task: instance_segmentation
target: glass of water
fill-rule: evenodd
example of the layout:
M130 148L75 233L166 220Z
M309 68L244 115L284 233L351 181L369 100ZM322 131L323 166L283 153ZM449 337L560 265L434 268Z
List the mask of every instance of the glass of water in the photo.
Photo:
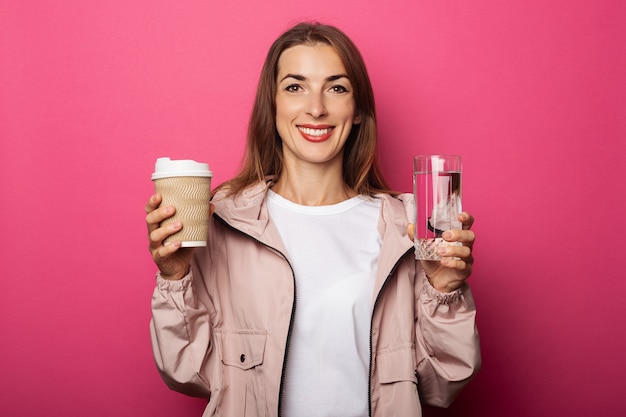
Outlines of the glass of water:
M457 155L419 155L414 157L414 175L413 179L416 208L416 214L415 255L417 260L441 260L436 250L442 246L461 245L461 242L447 242L441 237L444 231L454 229L461 229L462 225L457 216L462 210L462 195L461 191L462 163L461 157Z

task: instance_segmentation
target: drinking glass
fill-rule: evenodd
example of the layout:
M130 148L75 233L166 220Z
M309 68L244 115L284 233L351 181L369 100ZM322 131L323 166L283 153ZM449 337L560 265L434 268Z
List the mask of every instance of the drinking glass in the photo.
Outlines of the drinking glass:
M413 180L416 209L415 257L419 260L440 260L437 249L443 246L461 245L461 242L447 242L441 237L444 231L454 229L461 229L462 225L457 216L462 210L462 195L461 191L462 167L462 160L460 155L419 155L414 157L414 176Z

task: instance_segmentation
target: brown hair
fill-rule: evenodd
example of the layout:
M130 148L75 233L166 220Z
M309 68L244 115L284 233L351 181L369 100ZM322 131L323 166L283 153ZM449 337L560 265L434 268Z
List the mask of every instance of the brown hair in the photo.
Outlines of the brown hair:
M363 58L354 43L341 31L335 27L318 23L299 23L282 34L270 47L261 72L257 91L248 129L246 152L243 166L237 176L218 187L227 189L229 194L235 194L270 175L280 177L282 170L282 143L276 128L276 102L278 62L283 51L297 45L322 43L333 47L341 59L353 87L354 97L356 106L355 113L360 115L361 123L353 126L345 146L343 158L343 180L349 188L361 194L371 195L380 192L394 194L387 185L376 163L377 141L377 131L375 107L373 91Z

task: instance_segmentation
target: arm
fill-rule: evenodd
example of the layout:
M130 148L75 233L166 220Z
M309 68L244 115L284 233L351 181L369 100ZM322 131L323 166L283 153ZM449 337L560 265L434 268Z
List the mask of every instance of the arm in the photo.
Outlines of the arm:
M177 281L164 279L158 274L157 283L152 300L152 318L150 327L152 344L155 361L162 378L171 389L190 395L208 398L210 393L210 388L208 380L202 376L201 370L205 359L212 348L211 337L212 333L209 315L205 306L199 301L194 292L192 273Z
M480 368L481 363L479 339L475 323L476 309L470 289L466 282L471 273L474 260L472 253L475 235L470 229L475 219L468 213L464 212L458 216L463 230L451 230L444 232L443 238L448 241L462 242L462 246L444 248L441 261L424 261L420 263L423 270L419 272L416 288L416 346L418 382L421 398L428 404L445 407L449 405ZM413 238L413 225L408 226L409 237Z
M480 368L481 360L478 334L475 324L476 310L471 292L467 284L452 293L443 293L436 290L421 272L419 279L424 283L417 295L416 305L417 310L416 330L417 344L416 348L418 379L418 387L422 400L431 405L447 407Z
M201 377L201 370L205 358L211 350L211 327L206 307L197 297L200 285L194 285L191 269L192 248L181 248L180 242L175 241L168 245L163 245L163 240L184 226L178 221L167 227L159 227L163 220L173 215L176 209L172 206L160 207L161 197L155 193L146 206L146 219L150 243L149 247L154 261L158 268L157 283L152 300L152 318L150 328L153 351L157 367L162 377L170 388L192 396L209 397L209 389L208 378Z

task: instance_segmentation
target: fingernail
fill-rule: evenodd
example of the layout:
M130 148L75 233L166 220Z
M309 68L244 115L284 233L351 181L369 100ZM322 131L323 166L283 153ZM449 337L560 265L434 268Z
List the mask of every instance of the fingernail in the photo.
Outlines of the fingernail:
M453 238L453 233L449 231L445 231L447 232L444 232L442 236L443 236L444 239L448 240Z
M443 247L439 247L437 250L437 253L440 255L446 255L448 251L447 248Z

